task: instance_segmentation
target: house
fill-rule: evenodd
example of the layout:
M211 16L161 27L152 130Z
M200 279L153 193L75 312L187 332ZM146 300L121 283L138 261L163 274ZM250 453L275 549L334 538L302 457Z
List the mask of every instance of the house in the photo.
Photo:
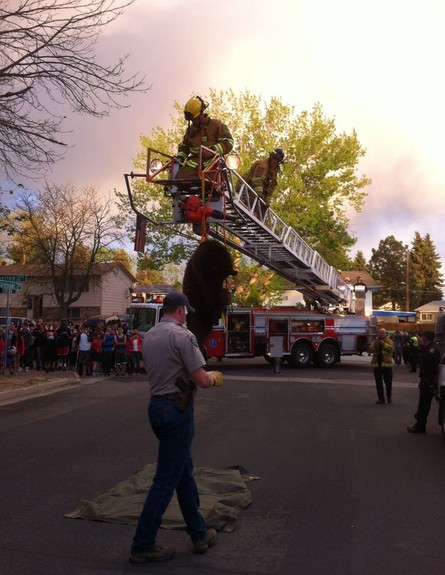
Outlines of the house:
M98 263L94 267L86 287L79 299L68 308L68 319L77 320L83 320L95 315L122 315L127 313L131 302L131 295L136 279L130 271L120 263ZM54 295L54 289L47 267L40 265L15 265L0 265L0 276L26 276L27 280L22 285L22 291L10 292L9 297L9 315L23 317L31 319L60 320L60 310ZM0 315L6 315L8 296L4 289L0 295ZM83 278L74 276L74 291L77 284Z
M415 309L417 316L417 324L419 327L426 326L428 323L431 330L431 325L435 323L437 315L441 308L445 309L445 300L434 300Z

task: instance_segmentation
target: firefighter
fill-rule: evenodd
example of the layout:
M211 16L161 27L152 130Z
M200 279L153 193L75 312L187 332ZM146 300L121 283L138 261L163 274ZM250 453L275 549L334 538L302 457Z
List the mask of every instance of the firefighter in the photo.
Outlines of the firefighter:
M272 195L276 187L278 174L280 173L280 165L283 163L285 155L281 148L277 148L270 152L268 157L254 162L247 173L242 177L246 182L258 195L269 207L272 197Z
M184 110L184 114L185 118L188 122L188 126L182 141L178 147L178 151L176 158L183 164L176 175L176 179L189 180L194 180L198 179L200 175L198 172L200 148L201 145L206 147L221 155L226 155L232 150L234 143L233 138L227 126L219 120L211 118L204 112L208 107L208 103L198 96L194 96L187 101ZM209 164L215 155L203 149L202 154L203 167Z

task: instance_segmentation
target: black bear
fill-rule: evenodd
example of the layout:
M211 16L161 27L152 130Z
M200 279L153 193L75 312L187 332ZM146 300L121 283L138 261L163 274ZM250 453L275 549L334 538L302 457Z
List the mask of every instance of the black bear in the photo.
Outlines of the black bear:
M201 348L204 349L204 342L211 332L212 326L216 324L221 316L223 310L230 302L230 293L224 283L228 276L235 276L238 272L234 269L232 257L226 247L217 240L204 240L198 247L192 255L185 269L182 288L191 305L196 311L187 316L187 327L196 337Z

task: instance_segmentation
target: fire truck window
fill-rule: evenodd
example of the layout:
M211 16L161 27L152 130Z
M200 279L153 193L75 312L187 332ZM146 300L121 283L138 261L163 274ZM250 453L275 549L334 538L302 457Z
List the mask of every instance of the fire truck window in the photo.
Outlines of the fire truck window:
M243 314L235 315L230 317L229 321L228 330L235 332L248 332L250 327L249 315Z
M282 335L286 335L288 330L288 325L287 320L270 320L269 323L269 331L271 335L277 334Z
M324 331L324 325L322 320L311 320L295 319L291 319L291 331L298 333L316 333Z

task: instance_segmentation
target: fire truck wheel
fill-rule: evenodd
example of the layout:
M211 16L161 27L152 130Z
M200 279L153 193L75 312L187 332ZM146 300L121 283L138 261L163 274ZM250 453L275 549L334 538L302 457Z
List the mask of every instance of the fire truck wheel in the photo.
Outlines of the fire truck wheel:
M296 368L306 368L310 366L313 360L313 350L308 342L296 342L293 347L291 354L288 360L291 367Z
M327 343L327 344L321 346L318 351L317 358L317 364L321 367L326 368L330 368L335 366L337 362L338 358L338 351L336 347L332 344Z

